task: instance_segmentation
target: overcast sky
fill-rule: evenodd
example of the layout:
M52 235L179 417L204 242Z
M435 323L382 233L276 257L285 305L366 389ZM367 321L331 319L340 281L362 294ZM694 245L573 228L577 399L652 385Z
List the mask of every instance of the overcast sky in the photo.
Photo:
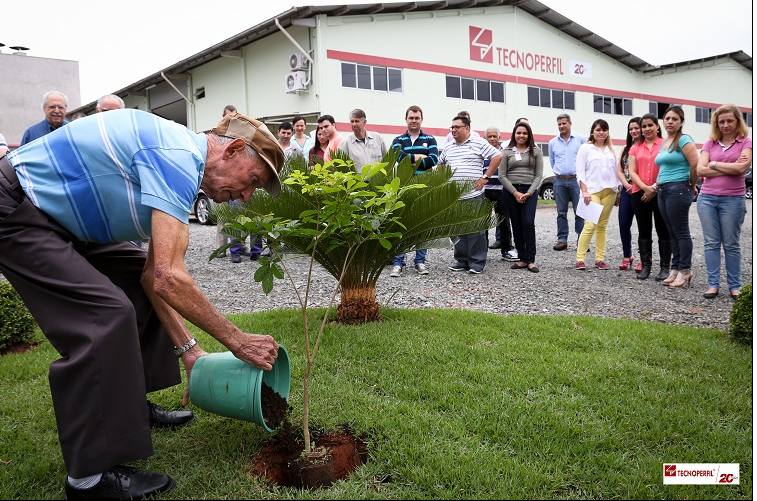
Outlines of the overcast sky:
M352 0L326 1L283 1L245 0L218 4L195 0L130 0L126 2L103 2L99 0L35 0L24 2L4 2L0 43L7 45L1 50L8 54L10 45L28 47L31 56L79 61L82 105L96 100L99 96L116 91L290 9L294 5L324 5L372 3ZM637 0L633 3L623 0L540 0L546 5L651 64L667 64L741 50L753 55L752 22L752 3L747 0L733 0L717 6L708 0Z

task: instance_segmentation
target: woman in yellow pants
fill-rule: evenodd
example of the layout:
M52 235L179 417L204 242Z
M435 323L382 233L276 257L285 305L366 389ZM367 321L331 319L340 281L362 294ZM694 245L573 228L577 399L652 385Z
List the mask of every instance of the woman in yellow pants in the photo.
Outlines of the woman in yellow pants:
M617 156L610 137L608 123L602 119L598 119L592 124L591 133L587 143L583 144L579 149L576 160L577 179L580 186L583 202L588 205L592 201L601 204L603 208L597 224L586 220L578 243L576 262L576 270L586 270L585 258L592 238L596 231L596 256L595 267L601 270L608 270L609 266L604 262L607 238L606 231L612 209L619 201L618 193L622 187L617 176Z

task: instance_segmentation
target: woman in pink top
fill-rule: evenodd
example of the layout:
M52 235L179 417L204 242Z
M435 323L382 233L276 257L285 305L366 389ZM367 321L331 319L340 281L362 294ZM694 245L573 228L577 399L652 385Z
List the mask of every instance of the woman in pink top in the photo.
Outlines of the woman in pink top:
M669 233L658 206L657 197L656 181L659 169L654 160L658 153L663 142L657 116L651 112L641 117L641 129L643 141L632 146L628 156L628 166L629 176L633 183L631 201L639 232L639 248L641 268L637 275L637 279L647 279L651 273L653 249L652 231L653 223L657 234L660 259L660 271L654 279L661 282L669 278L672 249Z
M741 112L735 105L727 104L717 109L712 115L711 120L712 127L710 139L704 144L697 167L697 174L705 178L697 202L697 211L702 225L704 241L704 254L709 287L703 296L708 299L713 299L718 295L720 283L721 267L720 248L724 248L727 282L731 297L735 299L739 295L742 284L741 279L741 260L740 233L746 212L745 201L745 175L752 162L752 140L747 138L748 130Z

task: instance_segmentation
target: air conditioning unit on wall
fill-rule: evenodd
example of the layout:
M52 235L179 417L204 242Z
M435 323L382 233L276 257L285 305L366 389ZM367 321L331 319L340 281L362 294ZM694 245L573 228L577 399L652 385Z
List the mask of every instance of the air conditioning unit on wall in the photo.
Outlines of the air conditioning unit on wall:
M299 91L306 90L308 85L307 78L307 71L301 70L297 70L299 71L294 71L285 76L285 88L287 93L291 93Z
M307 69L308 65L308 61L305 55L301 52L296 52L290 56L289 63L290 69L294 70Z

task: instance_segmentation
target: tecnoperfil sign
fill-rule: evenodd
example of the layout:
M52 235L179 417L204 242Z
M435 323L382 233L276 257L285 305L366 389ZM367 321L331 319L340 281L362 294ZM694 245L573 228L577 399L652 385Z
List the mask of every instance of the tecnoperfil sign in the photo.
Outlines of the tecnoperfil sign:
M564 75L562 58L518 50L505 47L495 47L493 43L493 30L469 26L470 50L470 60L494 64L507 67L517 68L544 73Z
M670 485L712 484L723 485L739 485L739 463L734 463L665 463L663 466L663 484Z
M512 48L494 45L492 30L473 26L469 26L469 35L470 57L472 61L487 63L499 66L547 74L562 75L584 78L592 78L592 66L589 62L570 60L566 65L563 58L550 55L524 51Z

